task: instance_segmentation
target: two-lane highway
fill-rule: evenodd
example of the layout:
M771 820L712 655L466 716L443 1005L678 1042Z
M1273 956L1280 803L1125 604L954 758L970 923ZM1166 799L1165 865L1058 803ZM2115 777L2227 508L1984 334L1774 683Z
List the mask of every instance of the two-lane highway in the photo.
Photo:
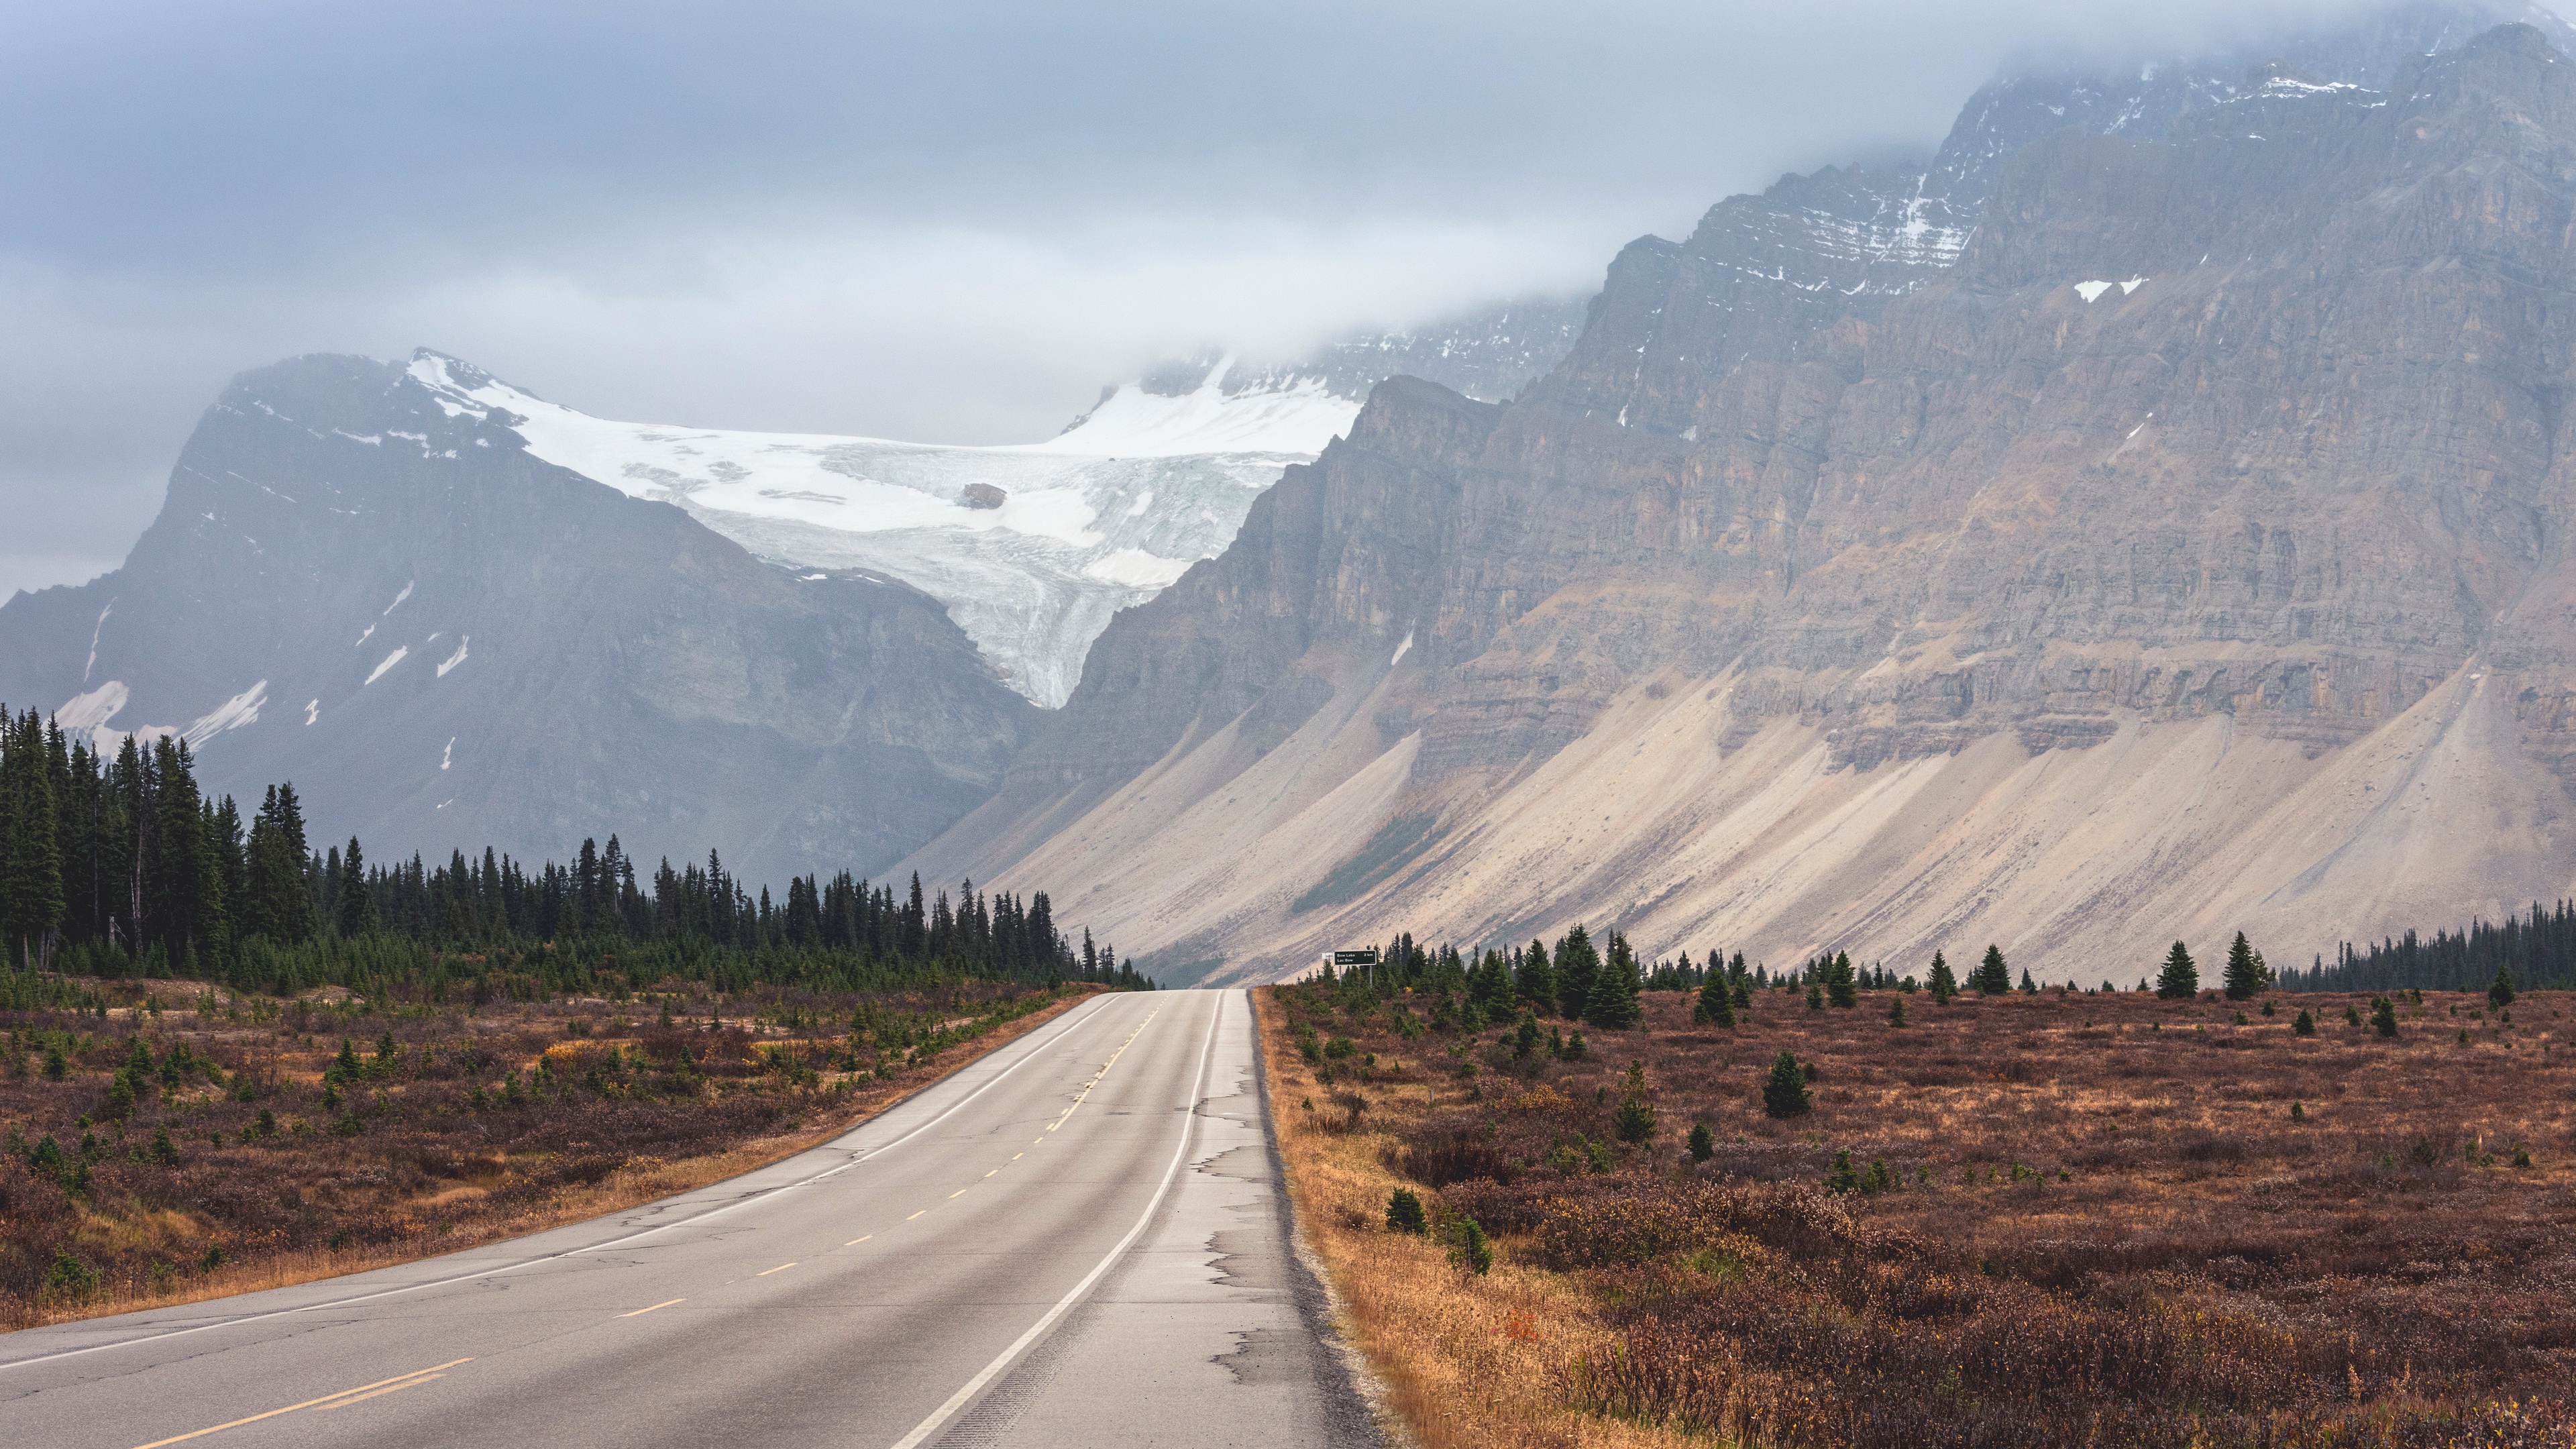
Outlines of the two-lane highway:
M284 1290L0 1336L0 1443L12 1446L572 1444L1316 1445L1378 1442L1324 1325L1316 1288L1290 1252L1284 1196L1263 1115L1250 1004L1240 992L1127 993L1097 998L828 1145L744 1177L593 1222L409 1265Z

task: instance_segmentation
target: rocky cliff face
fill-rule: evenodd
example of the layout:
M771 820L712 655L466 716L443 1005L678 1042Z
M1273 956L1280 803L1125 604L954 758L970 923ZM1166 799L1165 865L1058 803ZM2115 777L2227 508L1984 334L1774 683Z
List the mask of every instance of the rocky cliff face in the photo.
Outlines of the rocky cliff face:
M1828 944L1895 963L1996 940L2050 977L2132 979L2164 942L2248 926L2277 956L2568 891L2576 860L2567 814L2576 621L2564 407L2576 322L2565 302L2576 210L2576 67L2535 28L2512 25L2402 65L2383 91L2268 69L2146 140L2066 128L2009 154L1953 260L1781 230L1784 218L1850 215L1879 182L1833 172L1716 209L1689 240L1627 249L1566 361L1508 406L1481 405L1420 382L1382 386L1350 434L1259 502L1234 547L1104 634L1069 707L1022 755L1004 792L920 857L936 870L1043 877L1134 948L1250 974L1397 929L1484 942L1584 918L1621 924L1651 950L1722 945L1778 960Z
M120 569L85 586L18 595L0 610L0 698L101 735L147 730L186 733L212 789L251 797L279 778L297 782L321 840L356 832L377 857L494 845L530 857L560 856L584 837L618 833L636 857L717 849L751 880L822 867L878 868L930 837L987 794L1036 710L1005 688L936 603L902 586L856 578L802 578L763 564L668 504L631 499L527 453L510 420L433 389L399 363L310 356L242 376L207 413L175 468L165 509Z

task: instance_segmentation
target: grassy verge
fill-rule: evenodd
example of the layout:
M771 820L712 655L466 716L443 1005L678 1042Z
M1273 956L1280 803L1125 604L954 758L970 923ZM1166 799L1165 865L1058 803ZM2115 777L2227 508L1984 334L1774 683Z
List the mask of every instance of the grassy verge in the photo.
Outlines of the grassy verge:
M1591 1298L1565 1276L1501 1258L1483 1276L1452 1260L1451 1247L1432 1236L1387 1231L1386 1208L1394 1189L1422 1187L1387 1164L1402 1151L1406 1124L1469 1101L1453 1075L1425 1073L1388 1055L1361 1089L1323 1083L1303 1060L1275 988L1255 991L1276 1128L1293 1206L1349 1317L1344 1331L1385 1385L1386 1403L1418 1442L1432 1449L1518 1449L1522 1446L1660 1446L1696 1442L1659 1428L1586 1415L1563 1405L1555 1380L1567 1355L1609 1341Z
M1463 1015L1342 986L1259 992L1272 1100L1293 1201L1396 1408L1429 1446L1680 1444L2050 1446L2074 1443L2273 1446L2576 1445L2566 1385L2575 1382L2576 1065L2562 993L2533 994L2501 1014L2472 996L2400 1001L2394 1039L2366 1025L2367 998L2277 996L2271 1004L2047 994L1934 1004L1916 995L1898 1024L1886 992L1841 1011L1763 992L1737 1029L1694 1025L1688 996L1648 992L1643 1030L1591 1033L1585 1054L1515 1050L1516 1031L1425 1028ZM1785 1052L1811 1106L1786 1120L1767 1115L1762 1087ZM1422 1200L1427 1233L1391 1229L1389 1199L1401 1187ZM1490 1272L1466 1266L1468 1220L1490 1240Z
M735 1176L827 1141L1076 1004L1095 988L1038 991L972 986L908 993L758 993L490 1004L472 1009L226 996L184 983L122 982L100 988L134 1003L97 1012L18 1012L0 1025L0 1330L236 1294L376 1268L572 1223Z

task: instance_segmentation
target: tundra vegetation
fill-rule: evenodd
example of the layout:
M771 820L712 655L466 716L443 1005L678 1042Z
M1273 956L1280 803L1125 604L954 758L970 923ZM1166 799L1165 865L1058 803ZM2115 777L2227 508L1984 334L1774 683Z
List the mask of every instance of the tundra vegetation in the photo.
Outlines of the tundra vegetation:
M1954 994L1945 962L1928 989L1829 957L1756 985L1722 958L1649 967L1633 1030L1591 1025L1588 1052L1569 1054L1564 984L1499 1002L1471 995L1483 961L1424 971L1408 987L1354 973L1265 990L1263 1028L1292 1192L1397 1408L1431 1446L1646 1444L1712 1439L1748 1445L2564 1445L2576 1441L2576 1245L2576 1069L2567 1043L2576 993L2518 986L2282 996L2251 947L2216 940L2226 984L2183 995L2179 960L2131 963L2139 989L2023 987L1986 956ZM1608 962L1586 941L1540 954L1597 971Z
M182 982L32 983L19 978L17 1009L0 1011L0 1329L278 1285L460 1248L627 1206L744 1171L833 1135L1100 986L1036 987L965 981L836 993L766 985L728 994L676 980L645 991L514 1000L507 991L460 991L448 1004L362 999L335 990L288 1001Z

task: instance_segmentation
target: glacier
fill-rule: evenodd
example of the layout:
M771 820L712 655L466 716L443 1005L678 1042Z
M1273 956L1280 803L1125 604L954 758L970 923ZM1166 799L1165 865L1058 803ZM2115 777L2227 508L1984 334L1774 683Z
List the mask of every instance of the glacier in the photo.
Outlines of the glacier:
M1219 358L1187 389L1123 384L1055 439L1016 446L950 446L841 435L777 433L610 421L544 400L455 358L422 348L408 370L450 413L504 422L535 456L636 497L670 502L754 554L785 567L891 577L938 600L1013 689L1044 708L1062 705L1079 679L1086 652L1117 610L1145 602L1232 541L1253 501L1290 465L1310 461L1356 417L1360 400L1310 374L1227 381L1231 360Z

